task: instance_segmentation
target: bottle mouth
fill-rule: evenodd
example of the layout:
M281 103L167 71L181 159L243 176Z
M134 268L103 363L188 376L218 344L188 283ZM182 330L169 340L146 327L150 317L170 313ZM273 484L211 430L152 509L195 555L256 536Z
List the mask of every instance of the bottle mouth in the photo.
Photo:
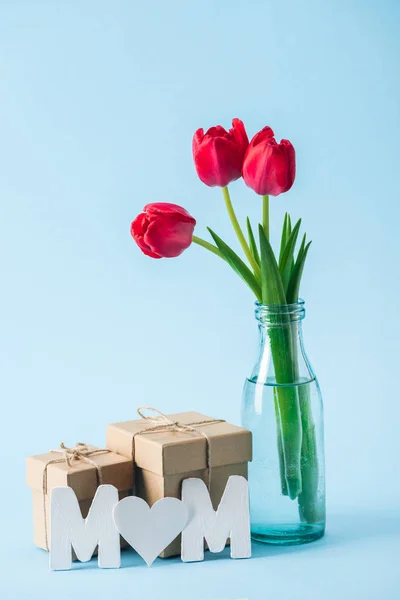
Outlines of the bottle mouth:
M299 298L298 302L284 305L264 304L259 302L255 302L255 316L260 323L266 323L278 325L284 323L302 320L305 315L305 302L303 299Z

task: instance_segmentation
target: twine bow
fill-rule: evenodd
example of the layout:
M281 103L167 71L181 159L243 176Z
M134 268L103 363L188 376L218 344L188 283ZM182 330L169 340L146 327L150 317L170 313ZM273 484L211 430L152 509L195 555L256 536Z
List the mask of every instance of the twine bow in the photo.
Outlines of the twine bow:
M194 422L186 424L171 420L163 413L156 408L142 405L137 408L138 415L144 420L152 424L150 427L146 427L134 433L132 443L132 456L135 461L135 436L145 434L159 432L183 432L194 433L203 436L206 441L206 461L208 474L207 477L207 485L209 492L211 487L211 469L212 461L210 440L208 435L204 431L200 431L195 427L225 422L225 420L219 419L211 419ZM146 415L141 412L144 410L152 411L157 416Z
M110 450L104 449L95 449L91 448L86 444L78 442L75 447L69 448L63 443L60 444L60 449L52 450L51 453L58 453L64 455L59 459L50 462L62 462L66 460L68 467L72 467L72 462L82 460L88 463L93 465L95 467L100 479L100 473L97 465L94 461L89 458L90 456L110 452Z
M98 486L102 484L102 479L101 472L98 465L89 457L96 455L111 452L107 449L97 449L91 448L86 444L78 442L74 447L70 448L63 443L60 444L60 449L49 451L52 453L61 454L61 456L47 462L44 468L43 473L42 487L43 495L44 516L45 528L45 541L46 549L49 551L48 536L46 500L47 490L47 475L48 467L52 464L66 462L69 469L72 467L74 462L83 461L93 466L96 471L96 478Z

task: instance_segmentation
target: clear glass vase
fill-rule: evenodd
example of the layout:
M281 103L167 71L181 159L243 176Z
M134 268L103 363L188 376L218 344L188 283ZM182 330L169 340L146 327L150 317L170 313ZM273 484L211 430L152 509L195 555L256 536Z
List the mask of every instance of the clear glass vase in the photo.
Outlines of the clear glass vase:
M258 359L250 377L246 380L243 393L242 412L242 425L253 432L253 460L249 465L250 508L252 538L260 542L282 545L297 544L313 541L323 536L325 529L325 486L324 463L323 406L319 385L304 350L302 334L302 321L305 315L304 300L295 304L274 306L256 303L255 313L260 333L260 346Z

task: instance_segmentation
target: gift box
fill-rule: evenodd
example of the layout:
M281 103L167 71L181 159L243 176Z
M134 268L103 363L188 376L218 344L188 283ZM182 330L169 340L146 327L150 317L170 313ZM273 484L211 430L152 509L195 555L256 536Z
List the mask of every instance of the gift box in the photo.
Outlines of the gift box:
M107 425L106 447L114 452L135 461L135 495L141 497L151 506L158 500L165 497L181 498L181 484L184 479L193 477L202 479L208 485L213 506L216 511L230 475L240 475L247 478L248 464L252 457L252 441L251 432L235 425L194 412L165 415L157 411L158 417L146 417L141 413L141 419ZM180 554L180 538L178 538L161 553L163 558Z
M102 450L93 446L79 444L73 448L67 448L62 443L60 450L29 457L26 464L26 476L27 484L32 490L33 507L34 541L36 546L48 550L50 541L50 493L52 488L60 486L68 486L73 489L77 497L83 518L86 518L98 486L102 484L111 484L118 489L120 499L132 494L134 482L134 472L132 460L114 453L106 449ZM126 545L125 541L121 539L121 546Z

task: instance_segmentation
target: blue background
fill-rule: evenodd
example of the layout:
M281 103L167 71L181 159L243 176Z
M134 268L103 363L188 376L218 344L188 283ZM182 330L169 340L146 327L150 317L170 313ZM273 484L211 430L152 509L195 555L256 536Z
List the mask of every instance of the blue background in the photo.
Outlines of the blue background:
M397 598L399 587L400 520L398 351L400 328L396 309L399 291L399 53L400 4L394 0L275 1L269 0L72 1L4 0L0 4L0 246L1 276L0 389L2 401L1 454L1 587L7 599L106 597L253 598ZM320 380L325 402L329 522L327 538L311 546L282 550L255 546L253 560L237 562L210 555L205 563L190 565L158 561L150 572L132 552L124 556L124 571L102 573L93 562L69 573L49 573L46 554L33 548L29 490L24 487L24 457L79 440L104 445L105 423L134 418L137 404L152 404L167 412L194 409L238 423L242 384L255 359L257 335L250 292L222 262L195 245L176 260L152 260L141 254L129 235L130 222L147 202L166 201L183 205L198 219L197 235L205 235L206 224L234 243L220 190L207 188L196 177L190 153L194 129L219 124L229 127L232 116L244 119L250 136L269 123L279 138L290 138L297 151L298 176L291 192L272 200L271 217L275 244L285 210L302 219L312 243L301 292L309 307L305 328L306 347ZM230 187L239 218L260 219L260 200L239 181Z

